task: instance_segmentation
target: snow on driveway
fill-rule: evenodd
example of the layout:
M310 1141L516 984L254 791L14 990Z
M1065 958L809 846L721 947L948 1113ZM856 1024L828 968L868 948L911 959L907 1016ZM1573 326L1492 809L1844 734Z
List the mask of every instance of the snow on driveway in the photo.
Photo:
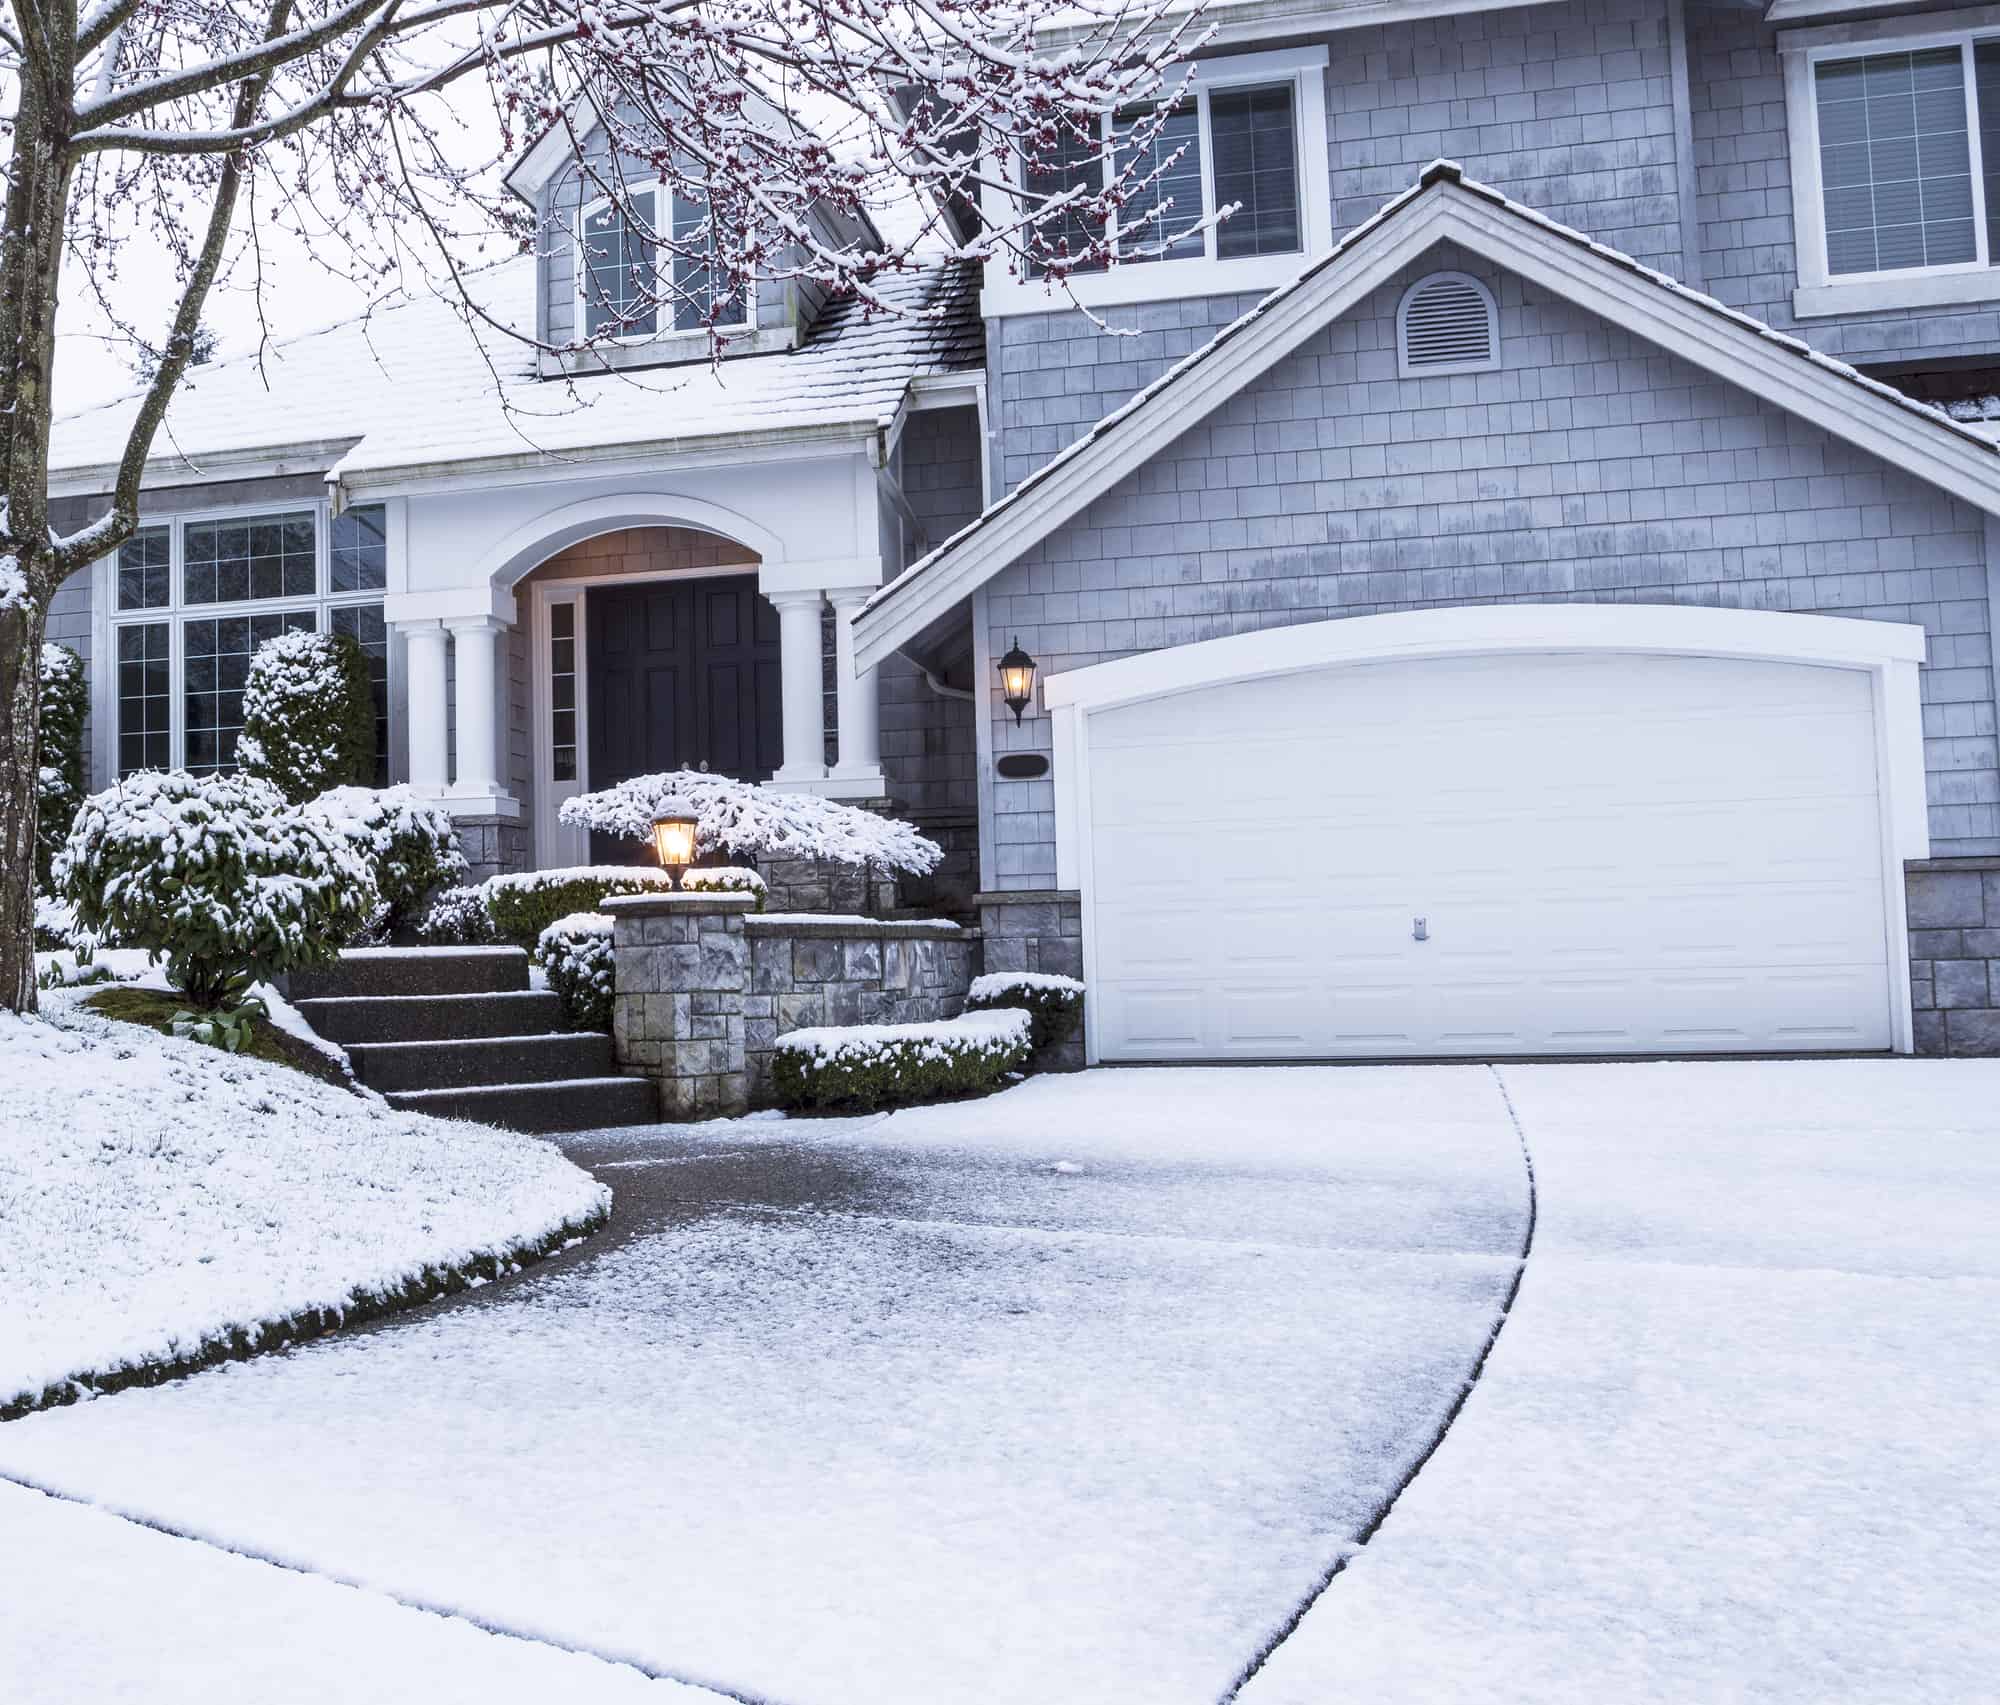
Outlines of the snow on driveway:
M445 1311L0 1428L0 1472L511 1631L547 1636L663 1673L797 1705L1063 1700L1208 1705L1285 1620L1429 1441L1484 1344L1516 1271L1527 1207L1520 1149L1489 1072L1446 1069L1114 1072L1033 1082L987 1102L853 1122L742 1121L684 1132L604 1133L595 1155L619 1197L605 1244Z
M1521 1293L1467 1407L1384 1525L1240 1696L1242 1705L1318 1705L1342 1697L1393 1705L1798 1701L1800 1705L1945 1704L1992 1697L2000 1663L2000 1232L2000 1061L1833 1061L1503 1068L1537 1168L1540 1218Z

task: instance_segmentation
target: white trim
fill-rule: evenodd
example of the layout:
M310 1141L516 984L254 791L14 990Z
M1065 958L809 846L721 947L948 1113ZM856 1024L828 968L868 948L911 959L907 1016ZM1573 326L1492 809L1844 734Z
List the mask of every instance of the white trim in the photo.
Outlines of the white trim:
M1452 607L1325 620L1166 648L1050 676L1042 689L1053 721L1057 884L1082 893L1086 983L1095 975L1088 753L1090 716L1116 707L1221 685L1331 668L1457 657L1593 652L1730 658L1864 670L1873 682L1882 846L1884 923L1894 1048L1905 1054L1913 1049L1903 862L1930 856L1919 683L1926 647L1922 627L1841 617L1670 605L1530 604ZM1086 1058L1098 1059L1095 1029L1086 1023Z
M1545 7L1550 0L1217 0L1204 9L1196 28L1209 33L1210 45L1268 40L1289 35L1310 35L1502 10ZM1101 39L1103 22L1096 20L1086 23L1053 26L1035 32L1036 51L1043 54L1086 38ZM1142 40L1162 34L1184 22L1198 0L1168 7L1157 24L1139 33Z
M1420 256L1445 241L1587 310L1928 483L1989 512L2000 513L2000 458L1990 443L1827 361L1811 358L1803 345L1687 292L1479 187L1439 177L1411 194L1283 293L1275 294L1059 456L903 580L891 583L857 622L857 661L871 667L953 609L975 588L991 578Z
M1473 275L1457 271L1438 271L1419 277L1401 294L1396 309L1396 326L1398 377L1416 379L1496 370L1501 364L1501 336L1498 306L1490 286ZM1485 357L1466 361L1412 363L1407 342L1407 321L1410 304L1419 293L1440 282L1450 281L1471 287L1483 303L1489 351Z
M1803 318L1956 305L1976 305L2000 301L2000 268L1981 267L1976 270L1950 270L1877 277L1856 282L1829 283L1795 288L1792 300L1794 316Z
M472 569L471 583L511 587L561 550L594 536L633 527L678 526L717 535L753 553L768 568L786 561L782 538L741 513L708 500L676 493L640 491L618 493L560 504L516 526L483 553Z
M1210 90L1290 82L1294 91L1294 148L1302 249L1293 253L1224 259L1216 257L1214 227L1205 232L1203 256L1112 265L1103 271L1076 275L1062 284L1007 275L1007 260L989 261L980 310L985 318L1057 311L1076 305L1102 307L1221 294L1264 292L1292 279L1304 261L1327 251L1333 243L1326 104L1327 46L1320 44L1203 59L1193 65L1192 97L1200 114L1198 129L1204 216L1215 204L1207 98ZM988 185L981 197L990 217L1003 222L1016 216L1009 202L1020 193Z

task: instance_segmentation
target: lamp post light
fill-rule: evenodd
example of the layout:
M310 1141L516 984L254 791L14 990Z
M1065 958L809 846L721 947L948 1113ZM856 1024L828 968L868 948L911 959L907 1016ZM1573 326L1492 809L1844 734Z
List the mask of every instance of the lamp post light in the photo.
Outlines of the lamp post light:
M1013 712L1017 725L1021 722L1024 711L1032 700L1037 666L1036 660L1022 649L1016 636L1011 650L1000 659L998 666L1002 681L1004 701Z
M659 804L652 827L652 844L661 867L668 873L674 890L680 889L682 872L694 862L696 854L697 815L694 806L680 797L670 797Z

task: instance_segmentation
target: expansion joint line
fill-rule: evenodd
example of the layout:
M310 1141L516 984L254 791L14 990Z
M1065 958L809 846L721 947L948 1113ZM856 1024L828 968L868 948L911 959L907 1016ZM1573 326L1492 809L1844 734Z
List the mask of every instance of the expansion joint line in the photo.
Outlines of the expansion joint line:
M1352 1544L1343 1549L1290 1616L1242 1670L1222 1696L1219 1705L1229 1705L1298 1627L1334 1580L1372 1539L1405 1491L1426 1466L1453 1426L1481 1377L1522 1286L1535 1237L1538 1214L1538 1190L1532 1153L1500 1067L1489 1064L1488 1068L1521 1150L1527 1189L1526 1223L1513 1277L1490 1331L1468 1374L1433 1435L1407 1471L1360 1528Z

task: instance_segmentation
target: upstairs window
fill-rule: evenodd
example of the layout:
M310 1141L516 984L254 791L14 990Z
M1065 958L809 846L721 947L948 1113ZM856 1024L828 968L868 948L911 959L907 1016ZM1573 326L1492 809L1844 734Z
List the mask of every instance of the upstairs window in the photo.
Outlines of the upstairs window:
M585 337L647 338L660 332L664 316L674 332L698 332L712 324L729 329L748 324L744 293L739 290L719 299L709 209L682 196L671 196L669 287L663 289L657 211L670 198L664 185L626 189L620 201L603 200L586 209L579 229L583 263L577 272Z

